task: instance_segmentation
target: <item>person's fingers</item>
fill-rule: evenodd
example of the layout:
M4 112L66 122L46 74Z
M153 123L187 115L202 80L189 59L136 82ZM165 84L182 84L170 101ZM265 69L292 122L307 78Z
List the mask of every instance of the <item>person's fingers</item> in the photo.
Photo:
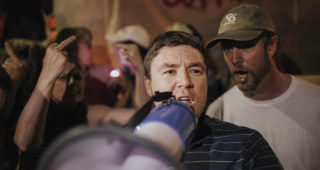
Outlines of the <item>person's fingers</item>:
M24 66L23 65L23 63L21 61L17 62L12 60L12 59L9 58L6 60L5 61L2 65L4 68L10 68L8 67L12 68L16 68Z
M1 66L4 68L6 67L6 62L3 62Z
M68 56L68 52L66 51L62 51L62 53L64 56Z
M64 40L60 43L57 45L57 49L62 50L63 49L73 41L77 38L75 36L71 36L69 37L68 38Z
M58 45L59 44L55 42L51 44L47 47L54 47Z
M12 65L12 64L16 64L16 63L8 58L8 60L7 58L3 64Z
M2 66L7 72L12 69L16 67L17 67L17 65L12 63L12 62L5 61L2 65Z
M120 43L117 43L113 44L113 47L117 48L128 49L129 45L127 44Z
M19 59L14 52L8 42L5 42L5 49L10 58L14 61L18 62L19 60Z
M133 51L130 47L126 46L120 46L116 47L116 48L120 49L120 53L124 54L122 55L127 55L132 56L133 55Z

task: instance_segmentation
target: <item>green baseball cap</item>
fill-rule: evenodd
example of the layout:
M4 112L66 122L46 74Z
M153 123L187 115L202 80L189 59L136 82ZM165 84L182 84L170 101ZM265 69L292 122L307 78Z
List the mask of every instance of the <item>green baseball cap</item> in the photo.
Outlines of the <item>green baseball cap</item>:
M223 39L239 41L247 41L252 40L259 36L263 31L269 31L275 33L275 27L274 23L271 18L263 9L258 6L254 5L247 4L245 5L241 5L233 8L228 12L224 16L221 22L219 27L218 34L211 40L210 40L206 46L207 49L213 46L218 42Z

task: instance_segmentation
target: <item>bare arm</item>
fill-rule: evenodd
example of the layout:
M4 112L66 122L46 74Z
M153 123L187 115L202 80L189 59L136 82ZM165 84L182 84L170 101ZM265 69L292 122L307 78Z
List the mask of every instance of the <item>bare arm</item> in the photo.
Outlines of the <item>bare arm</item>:
M143 61L140 53L136 44L115 44L114 47L117 48L121 48L122 50L120 51L121 53L125 58L127 60L132 64L136 72L136 78L134 90L133 94L133 98L135 106L138 108L142 107L150 98L147 93L144 84L144 74L145 74L144 70Z
M144 83L144 70L142 67L142 70L136 72L136 79L135 83L134 96L133 95L134 102L137 108L139 108L143 106L150 98L151 97L147 94Z
M34 91L31 96L27 103L23 109L18 121L14 138L14 143L18 146L20 150L24 151L40 147L42 143L45 126L46 119L49 103L52 93L54 83L63 70L67 60L62 49L74 40L76 38L73 36L67 39L59 44L53 44L48 47L43 62L43 67Z
M104 123L114 122L120 125L124 125L127 124L130 119L134 114L136 110L135 109L117 108L112 108L105 105L89 105L88 108L88 112L87 117L89 125L106 124Z
M49 101L46 100L46 99L38 89L35 89L32 94L30 98L24 108L19 118L14 139L15 144L19 147L20 150L25 151L29 149L31 149L39 147L42 143L44 128L45 127L46 113L48 109Z

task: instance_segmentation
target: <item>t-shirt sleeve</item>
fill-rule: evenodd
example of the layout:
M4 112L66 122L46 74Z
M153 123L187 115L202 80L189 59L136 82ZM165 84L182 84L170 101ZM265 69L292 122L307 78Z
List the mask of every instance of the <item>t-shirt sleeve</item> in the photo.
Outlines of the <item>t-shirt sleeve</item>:
M220 97L210 104L207 109L206 114L208 116L212 118L218 119L219 120L223 120L223 96L220 96Z

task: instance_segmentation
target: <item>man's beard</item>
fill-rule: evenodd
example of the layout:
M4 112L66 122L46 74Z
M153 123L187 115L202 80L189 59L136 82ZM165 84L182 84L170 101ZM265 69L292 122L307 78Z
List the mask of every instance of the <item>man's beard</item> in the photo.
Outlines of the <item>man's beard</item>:
M249 84L244 84L244 85L236 81L235 82L235 83L237 86L242 92L250 94L255 92L257 88L268 72L270 71L271 65L269 58L267 53L265 51L263 65L255 72L246 68L244 69L247 69L247 73L249 77L249 74L253 81ZM232 74L233 80L235 80L234 75L235 77L235 73L233 71Z

